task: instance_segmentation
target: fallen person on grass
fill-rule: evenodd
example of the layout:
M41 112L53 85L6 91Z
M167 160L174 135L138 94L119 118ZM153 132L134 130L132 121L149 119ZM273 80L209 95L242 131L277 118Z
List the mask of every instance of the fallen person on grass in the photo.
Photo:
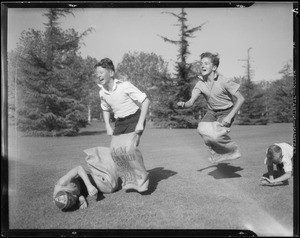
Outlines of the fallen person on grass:
M53 196L54 202L57 207L63 211L68 210L77 206L81 209L87 208L87 202L83 191L85 186L88 192L88 196L93 196L97 195L98 191L92 184L85 170L82 166L77 166L69 171L68 173L59 179L55 186Z
M72 169L65 175L59 179L55 186L53 196L55 205L63 211L66 211L75 208L85 209L88 205L86 199L88 195L92 197L95 196L100 192L105 193L112 193L117 189L118 183L118 176L115 164L110 154L110 149L106 147L96 147L83 150L88 155L85 159L89 170L84 169L82 166L78 166Z

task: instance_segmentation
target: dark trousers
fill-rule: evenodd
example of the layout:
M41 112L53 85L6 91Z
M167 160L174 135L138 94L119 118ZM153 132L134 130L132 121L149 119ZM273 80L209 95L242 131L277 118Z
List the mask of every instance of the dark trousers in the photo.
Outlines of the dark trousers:
M140 116L141 110L137 110L135 113L123 118L118 118L115 123L115 127L113 135L127 134L128 133L134 132ZM145 122L144 125L145 127Z

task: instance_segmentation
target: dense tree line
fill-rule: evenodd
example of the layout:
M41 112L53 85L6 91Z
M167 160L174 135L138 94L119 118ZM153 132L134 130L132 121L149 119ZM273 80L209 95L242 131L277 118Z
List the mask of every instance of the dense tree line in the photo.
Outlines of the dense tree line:
M72 13L69 9L50 9L44 14L48 20L45 26L45 31L37 31L33 29L23 31L17 48L8 54L8 100L9 122L14 121L18 128L27 135L38 136L73 136L78 134L80 128L85 127L92 118L100 119L101 111L99 95L99 89L95 82L95 71L93 67L98 60L90 57L83 59L78 52L85 36L93 30L89 29L80 34L73 29L64 30L59 27L58 19ZM178 46L179 53L175 67L176 73L173 77L168 71L168 64L159 56L154 53L136 52L129 52L124 55L122 61L116 67L117 77L122 80L129 80L148 95L151 101L151 106L149 112L149 117L157 126L172 128L195 128L206 111L206 104L204 98L200 97L191 109L178 109L175 105L178 100L187 101L190 97L192 89L199 79L200 68L198 61L187 63L188 49L188 39L195 32L201 29L203 25L189 29L186 23L187 17L183 8L179 14L169 13L178 19L180 28L181 38L177 41L162 37L166 42L173 43ZM292 62L287 62L280 71L282 78L270 82L262 81L254 83L246 72L245 77L236 77L235 80L241 84L241 90L246 100L236 119L236 123L243 125L262 124L273 122L293 122L293 79Z
M177 19L178 24L176 24L179 28L179 40L173 40L163 36L159 36L166 42L176 45L178 49L177 61L175 63L175 77L172 78L171 82L168 86L168 93L166 92L160 93L168 96L168 98L164 98L164 100L160 100L160 103L157 103L153 111L154 117L157 118L155 121L162 126L166 127L185 128L193 128L197 127L201 108L203 106L199 101L191 108L180 109L175 105L179 101L188 101L191 95L192 88L197 80L198 80L197 75L193 70L193 63L188 63L188 56L190 55L189 46L189 39L194 37L194 32L201 31L205 23L195 27L190 28L187 23L187 14L184 8L182 8L179 14L171 12L162 12L168 14L169 14Z
M12 80L17 97L14 98L15 119L19 130L23 131L27 135L42 136L77 135L80 128L87 125L87 107L92 99L93 91L93 66L96 61L90 58L84 59L77 54L82 40L92 29L87 29L84 33L80 34L73 29L63 30L59 27L58 19L72 13L69 9L57 9L49 9L44 15L49 20L45 24L45 31L38 31L31 29L22 32L16 51L11 53L9 60L13 73L9 73L9 77L13 76Z

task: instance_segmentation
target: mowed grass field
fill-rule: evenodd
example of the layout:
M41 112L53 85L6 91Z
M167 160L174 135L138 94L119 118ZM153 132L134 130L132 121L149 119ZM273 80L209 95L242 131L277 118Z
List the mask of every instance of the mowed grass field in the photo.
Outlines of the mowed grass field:
M9 229L32 229L37 231L45 229L84 229L91 230L114 229L186 229L190 230L239 229L246 229L254 232L259 236L293 236L294 206L293 196L294 188L294 176L287 185L279 186L260 186L259 179L268 170L263 163L267 146L277 142L286 142L293 143L293 124L272 124L264 126L232 126L230 134L233 140L237 142L243 155L241 159L216 165L210 164L207 158L209 154L203 141L196 129L158 129L148 124L141 140L139 148L143 154L145 165L150 174L150 180L149 191L145 194L120 190L111 194L105 194L96 199L88 198L89 206L86 210L77 210L70 212L61 212L54 204L52 200L53 189L57 180L72 168L78 165L85 165L83 149L99 146L110 147L110 137L106 135L104 124L99 122L93 122L88 127L83 129L78 137L38 138L23 137L10 126L8 142L9 160Z

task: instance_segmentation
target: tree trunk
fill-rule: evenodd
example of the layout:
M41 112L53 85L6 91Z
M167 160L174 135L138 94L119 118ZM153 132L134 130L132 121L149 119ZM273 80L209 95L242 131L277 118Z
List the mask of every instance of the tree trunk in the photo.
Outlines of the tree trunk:
M92 122L91 121L91 107L92 106L88 105L88 123Z

